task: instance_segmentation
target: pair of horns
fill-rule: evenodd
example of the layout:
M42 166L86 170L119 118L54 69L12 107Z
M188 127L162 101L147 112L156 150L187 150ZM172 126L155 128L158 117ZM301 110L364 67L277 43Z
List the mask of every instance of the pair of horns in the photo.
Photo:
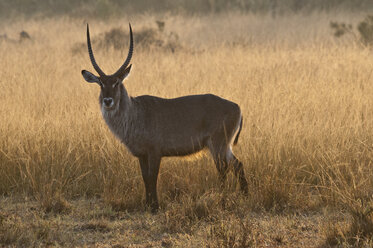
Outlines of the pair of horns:
M129 64L133 53L133 38L131 24L129 24L130 34L130 45L128 54L126 59L122 66L112 75L114 76L119 76L122 74ZM89 29L89 25L87 23L87 39L88 51L90 58L92 64L94 68L100 76L102 76L106 75L100 68L96 62L94 57L91 45Z

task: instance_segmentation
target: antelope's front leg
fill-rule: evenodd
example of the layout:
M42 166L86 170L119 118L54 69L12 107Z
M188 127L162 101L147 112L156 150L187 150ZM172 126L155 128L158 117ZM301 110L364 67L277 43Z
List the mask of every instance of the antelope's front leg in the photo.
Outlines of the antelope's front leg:
M150 154L145 156L139 157L140 164L146 192L146 205L150 207L152 212L154 213L158 210L159 206L157 196L157 181L159 170L160 165L161 157L154 154Z

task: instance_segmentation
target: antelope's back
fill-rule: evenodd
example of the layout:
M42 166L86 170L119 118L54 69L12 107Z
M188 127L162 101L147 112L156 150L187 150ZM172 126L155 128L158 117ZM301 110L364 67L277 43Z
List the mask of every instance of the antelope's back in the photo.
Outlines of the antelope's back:
M193 95L170 99L166 99L145 95L134 98L136 102L142 110L144 118L144 128L148 131L154 142L157 142L163 152L170 155L186 155L198 151L204 147L208 138L217 130L226 124L237 125L240 119L240 109L238 105L215 95L209 94L204 95Z

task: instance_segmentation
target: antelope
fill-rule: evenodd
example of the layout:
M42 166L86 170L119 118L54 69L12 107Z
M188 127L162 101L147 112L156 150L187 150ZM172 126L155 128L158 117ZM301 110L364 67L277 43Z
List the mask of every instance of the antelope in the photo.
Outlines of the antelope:
M109 128L118 139L125 145L132 155L138 158L145 187L146 195L146 204L152 212L156 212L159 207L157 195L157 180L162 157L169 156L186 156L200 151L207 148L211 153L222 183L224 183L228 170L231 166L239 180L241 190L246 194L248 190L248 185L244 174L243 165L235 156L232 151L232 145L237 143L242 127L243 119L240 108L237 104L212 94L198 95L190 95L171 99L167 99L149 95L131 97L122 82L129 76L132 64L130 64L134 47L133 37L131 25L129 23L130 39L129 51L126 59L122 65L114 74L106 75L100 68L96 62L92 49L88 23L87 26L87 43L90 60L99 77L85 70L81 72L85 80L90 83L97 83L101 89L99 99L102 115Z

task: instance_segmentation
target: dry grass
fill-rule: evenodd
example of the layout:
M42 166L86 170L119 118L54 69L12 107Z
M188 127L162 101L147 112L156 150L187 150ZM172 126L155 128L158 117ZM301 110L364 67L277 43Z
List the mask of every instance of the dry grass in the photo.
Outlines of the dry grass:
M372 151L373 133L373 96L372 72L373 58L370 51L346 40L336 42L328 29L330 20L343 19L351 23L362 16L337 14L333 16L321 14L283 17L275 20L268 16L246 16L230 13L222 16L190 17L161 17L166 23L165 32L178 34L180 44L188 49L177 50L173 53L158 49L135 47L132 75L125 83L131 95L150 94L165 97L175 97L188 94L211 93L233 100L241 106L245 120L243 130L235 152L244 163L250 191L247 199L238 193L235 179L230 175L225 190L220 189L213 162L207 155L196 159L165 158L162 162L158 187L161 207L159 214L152 216L145 212L143 200L144 190L138 163L108 130L100 115L97 101L99 90L98 86L85 83L80 74L81 69L92 70L87 53L71 53L74 45L85 41L85 25L83 21L65 19L8 23L0 23L4 31L11 37L23 29L31 34L33 41L19 44L0 42L0 167L0 194L7 196L0 203L0 227L3 234L0 238L1 244L19 246L59 245L66 246L132 244L140 246L152 245L159 246L262 247L266 244L283 247L338 246L361 246L371 244L373 228L371 212L373 187ZM120 51L110 48L95 51L99 65L110 74L121 64L128 50ZM159 16L138 16L131 19L136 40L136 29L154 28ZM92 37L117 27L119 24L90 21ZM103 234L87 240L77 240L88 233ZM94 204L100 205L90 217L78 217L90 213ZM330 218L332 211L339 211L339 219ZM27 204L34 204L32 214L27 211ZM128 20L120 20L121 26L126 28ZM129 225L131 232L124 230L122 225ZM336 224L325 227L326 220ZM308 223L304 228L297 221ZM83 203L74 199L89 199ZM67 232L58 232L65 227ZM12 201L19 198L29 200Z

